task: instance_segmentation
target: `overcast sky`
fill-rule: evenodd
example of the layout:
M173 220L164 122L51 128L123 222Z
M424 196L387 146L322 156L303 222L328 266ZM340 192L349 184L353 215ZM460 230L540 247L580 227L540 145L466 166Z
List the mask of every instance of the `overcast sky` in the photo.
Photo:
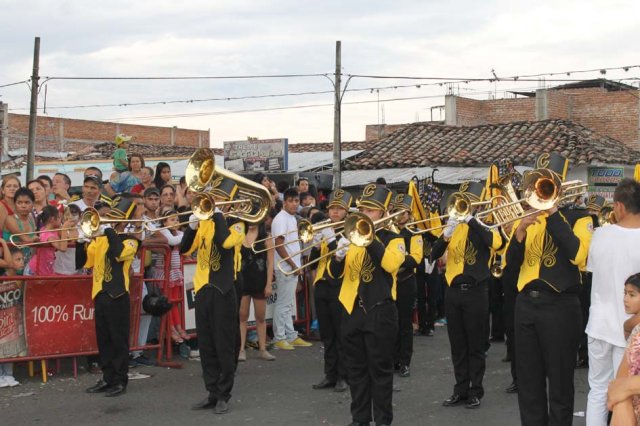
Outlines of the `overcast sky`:
M41 36L40 75L54 77L140 77L268 75L334 73L336 40L342 40L343 74L456 78L491 78L493 68L498 77L640 65L637 46L640 34L640 1L447 1L294 1L138 0L134 1L56 0L0 0L0 85L27 80L31 74L34 36ZM334 88L326 77L229 80L154 81L52 80L46 84L47 116L120 121L140 124L211 130L212 146L221 147L224 140L242 140L249 136L264 138L288 137L290 142L330 142L333 138L333 94L328 94L149 105L60 109L54 107L173 101L330 91ZM362 89L409 85L405 87L347 92L343 99L342 140L364 140L365 124L410 122L430 120L432 106L443 105L447 88L432 81L391 80L352 78L348 89ZM455 92L484 100L492 92L502 98L507 90L562 84L548 80L599 78L600 72L545 77L546 81L453 84ZM29 88L23 84L0 89L0 100L9 104L12 112L28 114ZM614 80L640 77L640 68L608 71L606 77ZM40 90L39 107L44 106L45 89ZM389 101L414 96L422 99ZM442 118L435 109L433 119ZM637 80L625 81L638 86Z

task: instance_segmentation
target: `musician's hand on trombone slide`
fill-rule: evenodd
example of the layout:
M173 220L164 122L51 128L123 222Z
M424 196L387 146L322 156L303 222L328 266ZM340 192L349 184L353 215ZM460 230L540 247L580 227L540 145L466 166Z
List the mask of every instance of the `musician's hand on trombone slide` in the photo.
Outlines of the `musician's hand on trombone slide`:
M338 246L336 251L335 256L338 261L342 261L345 258L351 243L346 237L342 237L338 243Z

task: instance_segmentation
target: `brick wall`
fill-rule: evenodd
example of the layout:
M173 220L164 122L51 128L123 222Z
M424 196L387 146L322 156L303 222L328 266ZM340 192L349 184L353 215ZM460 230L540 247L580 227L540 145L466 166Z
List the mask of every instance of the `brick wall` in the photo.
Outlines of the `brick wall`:
M477 100L452 96L455 106L448 111L455 111L455 118L447 117L447 123L452 125L467 126L504 123L516 121L533 121L545 119L567 119L591 129L602 135L617 139L633 149L640 150L640 103L638 91L608 91L603 88L584 88L567 90L547 90L546 95L546 107L537 111L546 111L546 117L537 117L536 98L524 98L489 100Z
M365 142L375 141L380 139L384 137L405 126L405 124L383 124L379 125L366 125L365 130Z
M84 120L54 118L50 117L38 117L36 135L36 150L40 152L63 151L76 152L96 143L112 142L118 133L123 133L134 136L137 143L158 145L197 146L209 147L209 131L164 127L125 124ZM9 150L26 148L28 139L29 115L9 114L8 122Z

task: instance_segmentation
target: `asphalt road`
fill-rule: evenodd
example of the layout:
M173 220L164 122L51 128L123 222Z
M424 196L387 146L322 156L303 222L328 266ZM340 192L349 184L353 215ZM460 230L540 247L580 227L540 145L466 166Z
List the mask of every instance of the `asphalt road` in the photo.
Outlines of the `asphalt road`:
M170 369L155 367L136 367L136 371L152 375L146 379L130 381L126 395L116 398L85 394L84 389L95 383L99 376L83 372L74 380L70 367L66 366L45 385L39 379L26 377L26 366L16 367L16 378L23 383L17 387L0 389L0 416L3 425L110 425L114 424L149 425L201 425L205 424L228 425L347 425L351 420L349 410L350 399L348 391L342 394L327 390L312 390L311 385L322 378L322 348L320 342L314 342L314 346L289 352L273 351L277 358L274 362L261 361L254 350L247 350L248 361L240 364L230 405L230 413L216 416L212 411L190 411L190 405L206 397L198 361L183 361L183 369ZM411 377L394 379L394 425L466 425L471 422L478 425L519 425L517 396L504 393L503 389L511 383L508 364L501 361L505 353L504 343L494 343L489 351L485 379L485 396L479 409L469 410L462 407L444 408L440 403L452 393L453 377L446 328L438 326L435 337L416 337ZM586 406L587 370L576 370L576 412L584 412ZM584 417L574 416L574 425L584 425Z

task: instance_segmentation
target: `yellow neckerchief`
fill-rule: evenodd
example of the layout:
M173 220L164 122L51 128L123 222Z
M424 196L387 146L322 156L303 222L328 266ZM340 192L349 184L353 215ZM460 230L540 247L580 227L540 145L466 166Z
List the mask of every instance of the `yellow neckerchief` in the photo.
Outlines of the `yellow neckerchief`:
M475 254L473 254L473 245L468 241L469 227L467 223L460 223L457 226L452 235L448 245L447 256L446 271L445 276L447 282L450 286L454 278L464 272L464 266L467 260L472 260L466 258L472 256L475 261Z
M314 285L323 278L327 267L328 260L328 256L325 255L328 253L328 244L326 240L322 240L320 244L320 255L321 259L318 263L318 265L315 279L313 283Z
M355 300L358 293L358 289L360 282L360 275L365 259L367 257L366 247L362 247L351 245L348 250L345 260L345 271L340 293L338 298L349 314L351 314L353 309Z
M194 289L196 293L209 281L210 262L211 249L215 232L214 222L210 219L200 221L196 236L190 248L185 254L187 256L197 249L197 267L193 277Z

